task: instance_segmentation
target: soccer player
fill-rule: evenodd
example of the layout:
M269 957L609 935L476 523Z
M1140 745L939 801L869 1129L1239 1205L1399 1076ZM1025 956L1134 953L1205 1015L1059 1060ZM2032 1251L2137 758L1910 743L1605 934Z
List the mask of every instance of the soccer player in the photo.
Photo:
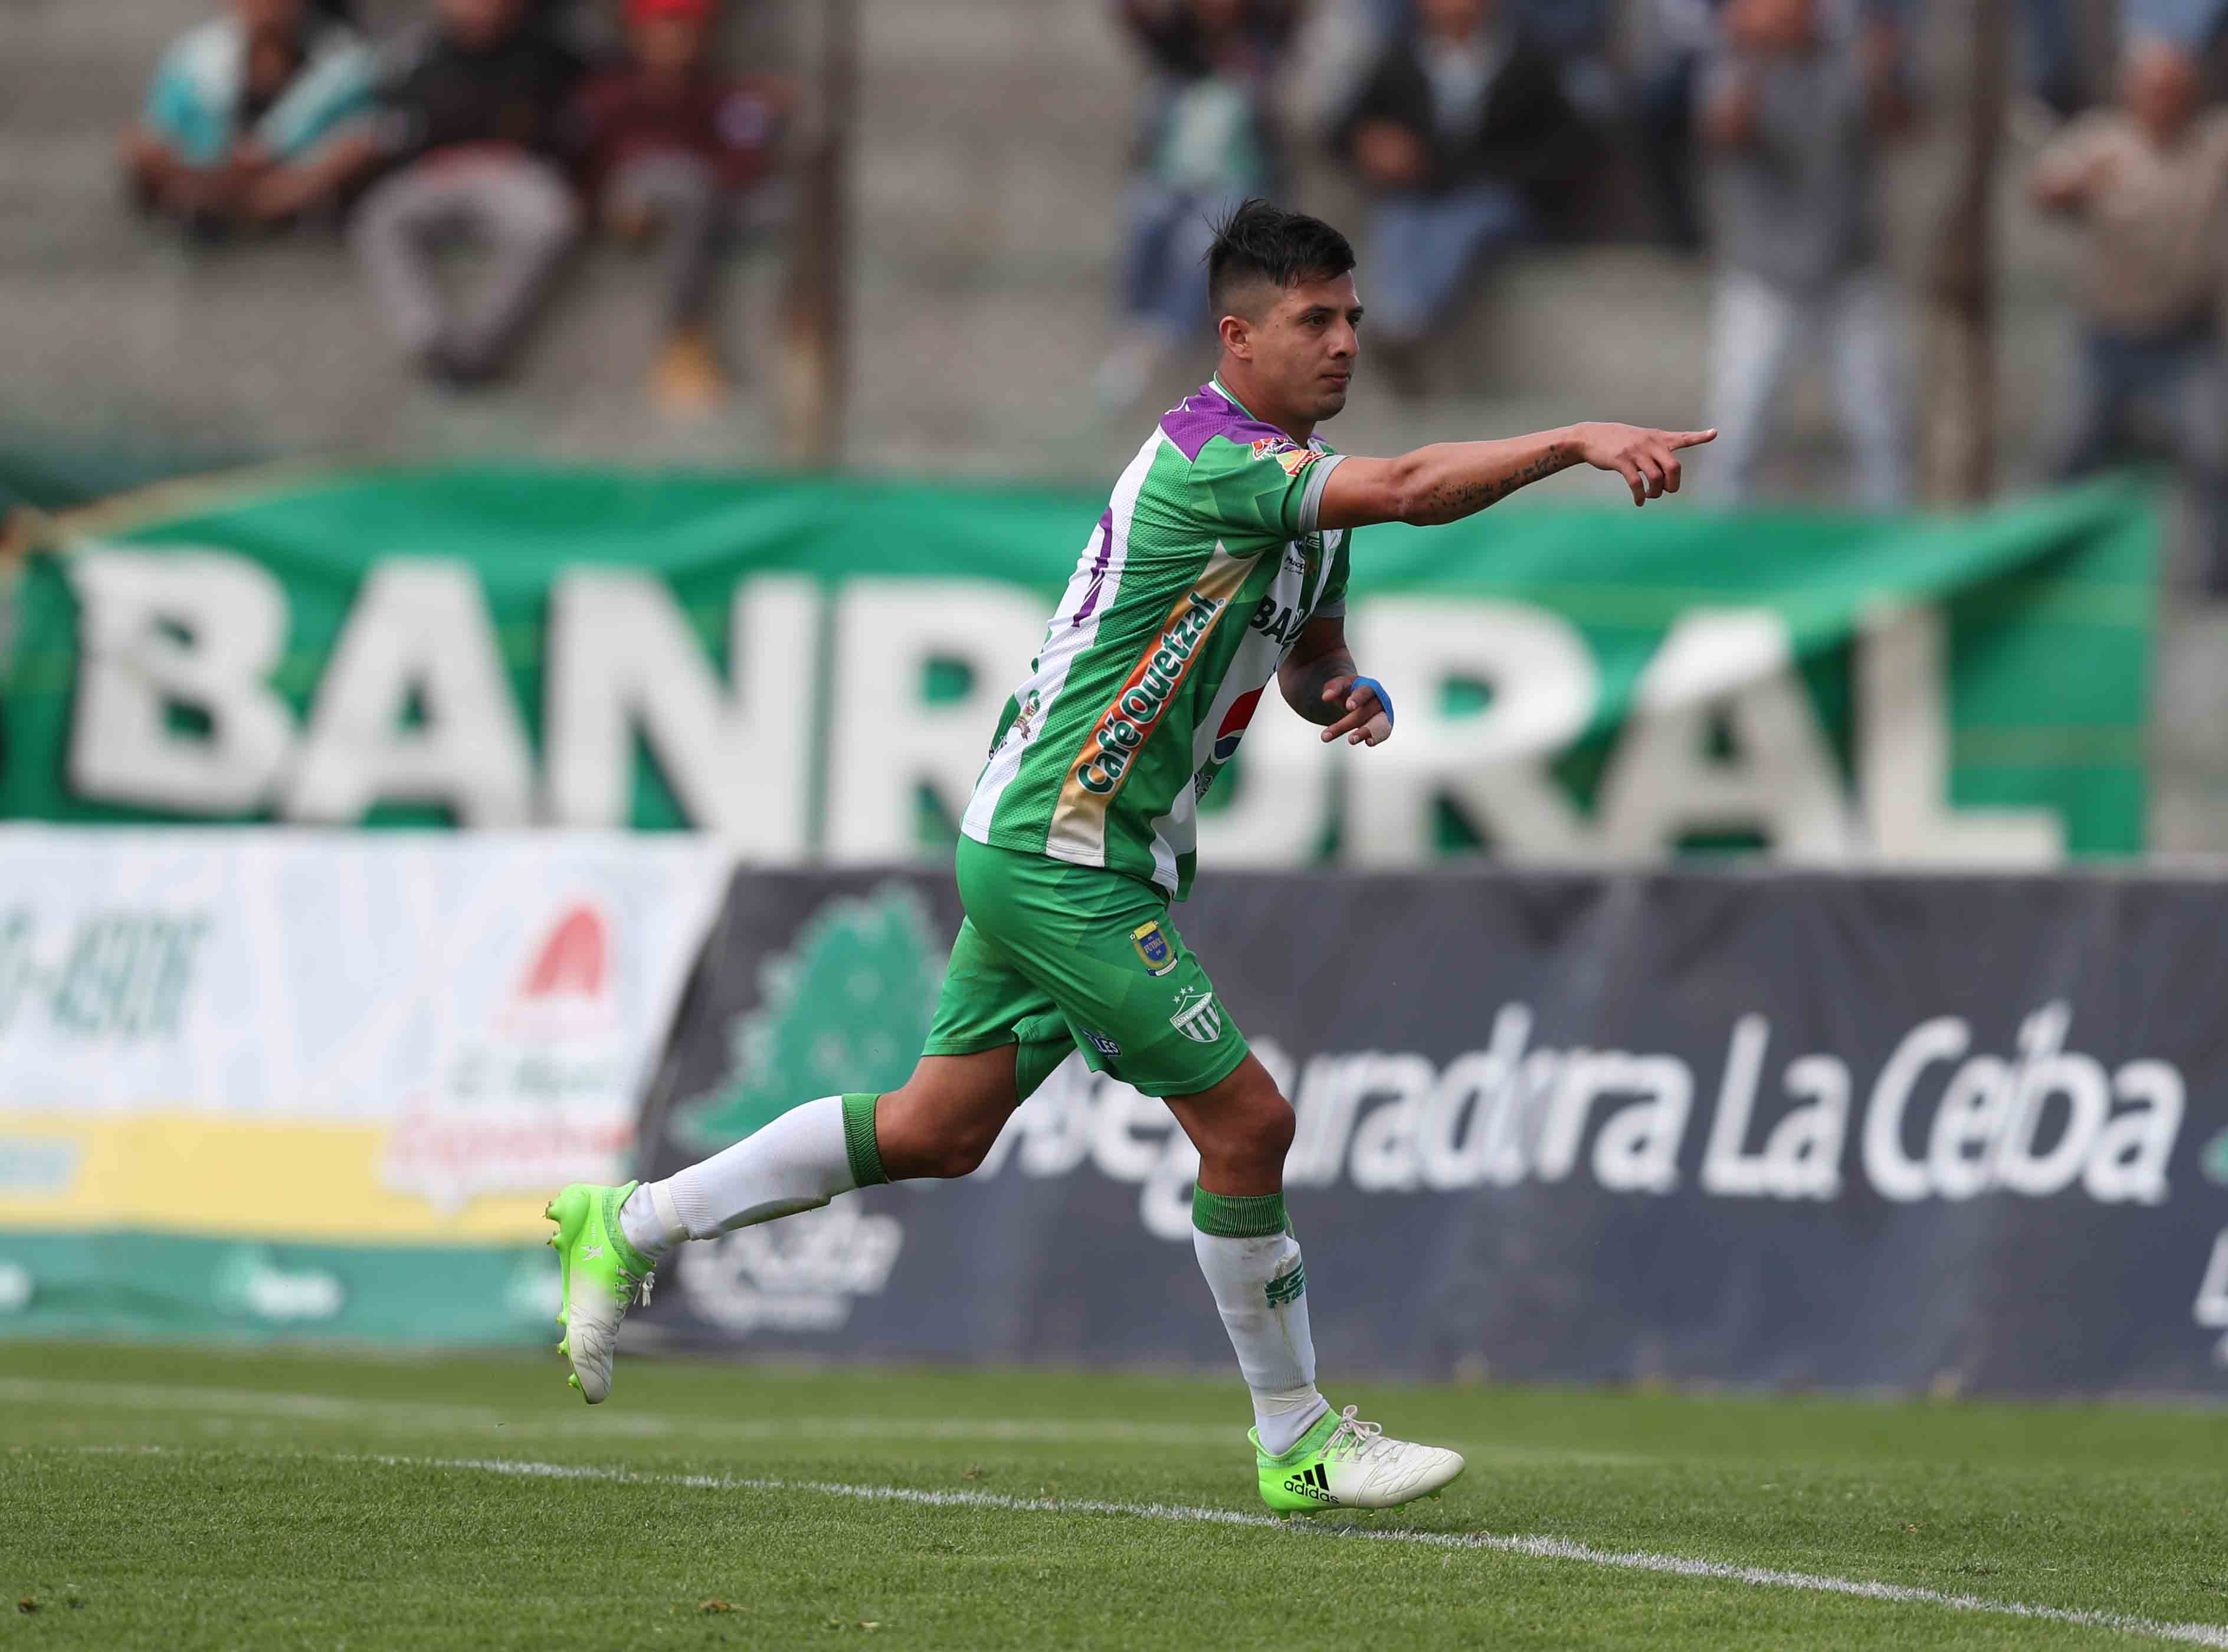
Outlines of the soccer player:
M1348 240L1322 221L1249 201L1221 225L1207 263L1221 350L1215 378L1162 417L1114 488L1022 682L1006 706L963 823L955 869L965 913L920 1062L900 1089L810 1099L714 1156L653 1184L567 1187L547 1207L562 1266L568 1379L592 1405L609 1395L618 1323L673 1246L815 1208L856 1188L911 1178L964 1176L979 1165L1013 1112L1070 1052L1165 1103L1198 1149L1194 1245L1252 1399L1259 1493L1273 1511L1393 1508L1437 1492L1464 1468L1455 1451L1394 1439L1318 1393L1303 1258L1281 1189L1295 1116L1168 915L1193 880L1196 803L1229 759L1269 677L1325 740L1378 746L1395 727L1391 695L1355 664L1343 637L1352 529L1375 522L1443 523L1476 513L1533 481L1582 464L1622 474L1637 505L1681 487L1680 451L1713 437L1594 423L1504 441L1432 445L1390 460L1337 455L1315 432L1347 403L1362 316Z

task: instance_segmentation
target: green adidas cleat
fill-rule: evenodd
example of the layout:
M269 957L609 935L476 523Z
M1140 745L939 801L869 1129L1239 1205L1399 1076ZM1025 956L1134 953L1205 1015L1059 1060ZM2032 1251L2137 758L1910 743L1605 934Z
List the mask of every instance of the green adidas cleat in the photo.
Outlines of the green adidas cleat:
M1261 1449L1257 1431L1248 1431L1256 1445L1260 1495L1271 1511L1280 1514L1314 1514L1336 1508L1398 1509L1419 1498L1435 1497L1465 1470L1464 1459L1454 1450L1386 1438L1379 1425L1356 1420L1357 1407L1347 1406L1342 1413L1327 1413L1288 1453L1273 1457Z
M567 1186L545 1207L545 1215L559 1226L547 1243L559 1253L563 1303L557 1318L567 1332L557 1346L573 1367L567 1382L591 1405L601 1403L610 1392L618 1328L631 1304L648 1302L654 1265L624 1240L619 1220L619 1209L638 1182L616 1187L579 1184Z

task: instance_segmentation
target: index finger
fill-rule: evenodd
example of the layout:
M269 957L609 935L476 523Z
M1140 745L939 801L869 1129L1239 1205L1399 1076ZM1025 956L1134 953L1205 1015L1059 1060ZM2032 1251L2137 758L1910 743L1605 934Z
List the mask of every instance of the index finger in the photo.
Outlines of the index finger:
M1714 427L1707 430L1677 432L1664 432L1666 439L1674 450L1709 444L1716 439L1718 432Z
M1367 708L1350 711L1324 729L1321 738L1325 744L1365 726L1374 717L1381 714L1381 707L1375 704Z

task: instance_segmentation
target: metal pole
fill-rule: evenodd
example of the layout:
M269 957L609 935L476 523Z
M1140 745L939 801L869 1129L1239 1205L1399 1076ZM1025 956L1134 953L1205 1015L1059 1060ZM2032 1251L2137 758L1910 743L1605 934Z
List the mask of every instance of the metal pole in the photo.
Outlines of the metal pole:
M815 0L806 10L818 17L809 138L799 168L798 202L784 306L783 372L786 445L791 462L817 468L838 466L843 460L848 323L848 155L857 80L857 17L855 0Z
M2007 0L1969 0L1969 54L1960 101L1964 143L1961 169L1939 225L1925 282L1927 360L1930 370L1924 421L1923 487L1925 498L1938 504L1983 502L1994 490L1996 442L1994 191L2007 104L2010 42Z

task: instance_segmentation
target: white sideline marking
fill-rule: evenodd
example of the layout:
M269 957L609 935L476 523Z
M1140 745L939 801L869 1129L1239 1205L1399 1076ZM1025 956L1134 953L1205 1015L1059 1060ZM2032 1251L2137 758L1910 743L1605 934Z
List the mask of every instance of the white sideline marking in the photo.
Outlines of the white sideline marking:
M863 1501L1015 1512L1099 1514L1175 1523L1203 1523L1325 1537L1360 1539L1452 1550L1487 1551L1660 1574L1822 1593L2062 1623L2212 1648L2228 1648L2228 1626L2158 1620L2105 1610L2059 1608L1898 1585L1637 1551L1610 1551L1556 1537L1482 1533L1457 1534L1327 1524L1207 1507L1082 1499L1018 1498L988 1492L942 1490L775 1478L652 1472L513 1459L453 1459L324 1453L298 1453L324 1460L534 1478L579 1479L713 1490L803 1493ZM80 1453L170 1453L171 1447L94 1445L65 1448Z
M528 1417L495 1408L402 1400L366 1400L323 1395L225 1387L0 1379L0 1400L149 1412L198 1412L376 1427L394 1431L500 1429L509 1437L546 1437L579 1442L605 1435L642 1439L720 1438L775 1442L799 1437L847 1439L1136 1444L1245 1447L1242 1427L1127 1422L855 1415L785 1419L690 1418L578 1408L567 1421ZM1480 1460L1629 1467L1653 1459L1611 1453L1464 1443L1462 1449Z
M1178 1504L1117 1502L1088 1499L1015 1498L987 1492L927 1490L893 1486L643 1471L504 1459L432 1459L377 1457L355 1459L387 1465L488 1473L514 1476L596 1480L724 1490L797 1492L874 1502L1023 1512L1099 1514L1170 1522L1206 1523L1463 1550L1483 1550L1648 1572L1930 1606L2110 1630L2207 1647L2228 1648L2228 1626L2155 1620L2110 1611L2058 1608L1905 1585L1636 1551L1611 1551L1549 1536L1443 1533L1283 1521L1267 1514Z

